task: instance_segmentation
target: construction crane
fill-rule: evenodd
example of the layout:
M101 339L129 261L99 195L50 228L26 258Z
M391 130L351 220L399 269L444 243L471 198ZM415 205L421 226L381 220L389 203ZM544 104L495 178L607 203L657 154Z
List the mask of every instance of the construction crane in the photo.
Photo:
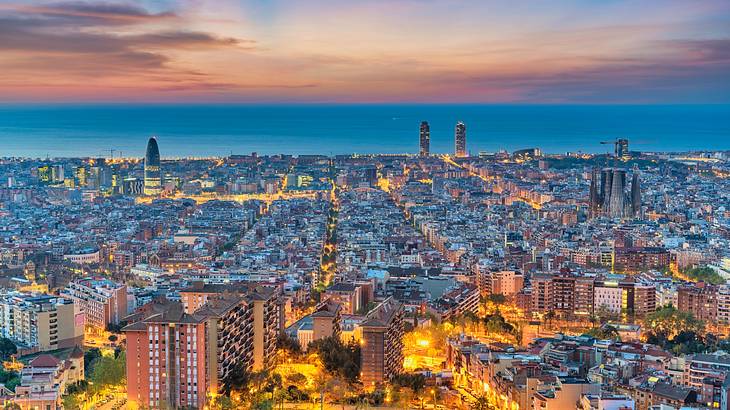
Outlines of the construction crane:
M605 145L614 144L614 154L615 158L622 158L628 155L628 139L623 138L619 138L612 141L601 141L600 144Z
M617 156L618 156L618 139L617 139L613 141L601 141L600 144L605 145L613 144L614 146L614 155Z

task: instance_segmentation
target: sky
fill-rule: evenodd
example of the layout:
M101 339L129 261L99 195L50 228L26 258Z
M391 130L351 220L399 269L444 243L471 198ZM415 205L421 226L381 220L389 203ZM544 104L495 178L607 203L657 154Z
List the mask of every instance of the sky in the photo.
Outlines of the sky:
M473 0L262 0L12 1L0 0L0 102L102 102L267 103L535 103L539 104L588 103L672 104L679 103L730 103L730 0L572 0L507 1Z

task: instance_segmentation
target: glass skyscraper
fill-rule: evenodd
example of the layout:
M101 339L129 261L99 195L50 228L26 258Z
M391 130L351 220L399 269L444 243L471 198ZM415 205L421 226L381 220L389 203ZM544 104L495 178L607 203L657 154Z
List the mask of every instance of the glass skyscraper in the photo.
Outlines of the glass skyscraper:
M162 176L160 164L160 157L159 150L156 138L152 137L148 140L145 158L144 169L144 195L159 195L162 190Z
M464 123L460 121L456 124L455 131L455 157L467 157L466 142L466 128Z
M419 156L430 156L430 127L428 121L422 121L420 125L419 142Z

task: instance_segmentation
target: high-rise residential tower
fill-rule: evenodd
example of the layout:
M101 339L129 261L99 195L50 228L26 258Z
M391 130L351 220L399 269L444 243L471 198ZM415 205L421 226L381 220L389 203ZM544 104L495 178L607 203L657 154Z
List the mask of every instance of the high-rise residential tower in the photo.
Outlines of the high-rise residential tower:
M618 139L616 142L616 157L620 159L627 159L630 157L629 150L629 140L627 139Z
M361 380L364 385L369 387L390 380L393 376L402 372L403 360L403 305L390 296L374 308L366 315L366 319L361 323L362 335L361 360Z
M160 157L158 145L155 137L151 137L148 141L145 158L144 169L144 195L159 195L162 190L162 176L160 164Z
M466 128L464 123L460 121L456 124L455 131L455 157L467 157L466 142Z
M427 121L422 121L420 125L419 140L419 156L430 156L430 127Z

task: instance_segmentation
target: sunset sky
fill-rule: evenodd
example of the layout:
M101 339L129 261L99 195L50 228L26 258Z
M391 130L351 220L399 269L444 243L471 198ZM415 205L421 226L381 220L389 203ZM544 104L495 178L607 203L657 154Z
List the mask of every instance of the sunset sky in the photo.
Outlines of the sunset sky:
M158 1L0 1L0 102L264 102L301 102L536 103L730 103L730 1L666 0L505 1L417 0L352 0L228 1L224 0Z

